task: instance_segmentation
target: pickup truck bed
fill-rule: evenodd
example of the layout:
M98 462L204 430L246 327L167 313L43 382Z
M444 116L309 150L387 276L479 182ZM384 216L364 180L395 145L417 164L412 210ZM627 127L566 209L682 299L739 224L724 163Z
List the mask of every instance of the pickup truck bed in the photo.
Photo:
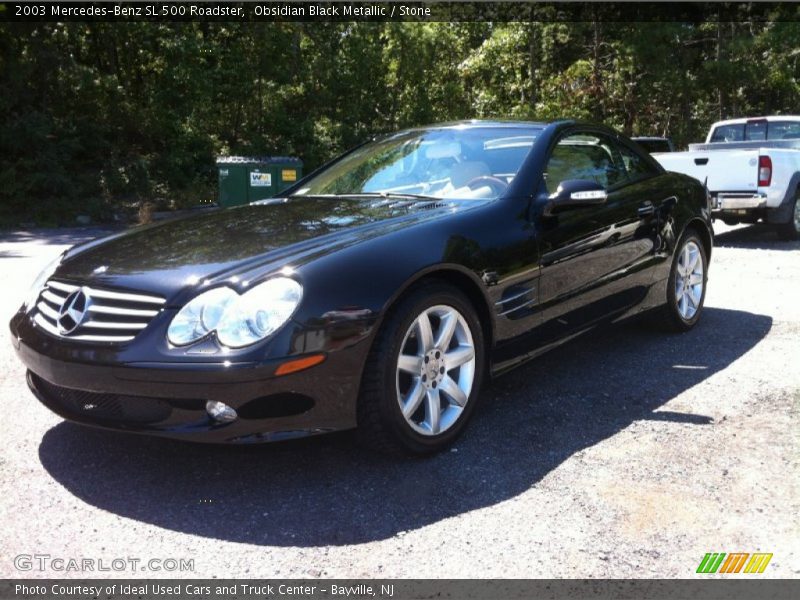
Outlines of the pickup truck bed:
M800 208L797 200L800 195L800 139L794 140L770 140L692 144L687 152L659 153L652 155L665 169L689 175L706 184L712 200L712 215L728 223L754 223L760 220L775 225L784 236L793 239L800 237Z

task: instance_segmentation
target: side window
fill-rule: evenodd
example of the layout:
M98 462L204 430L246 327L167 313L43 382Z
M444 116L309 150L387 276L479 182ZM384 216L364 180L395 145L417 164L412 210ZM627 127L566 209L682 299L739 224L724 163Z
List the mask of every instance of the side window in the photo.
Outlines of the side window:
M574 179L591 180L606 188L614 186L626 179L626 171L617 147L604 136L593 134L572 134L561 139L554 149L544 173L546 188L550 194L554 193L562 181Z
M658 171L641 156L630 148L620 144L619 150L626 173L627 180L634 181L646 178L658 174Z

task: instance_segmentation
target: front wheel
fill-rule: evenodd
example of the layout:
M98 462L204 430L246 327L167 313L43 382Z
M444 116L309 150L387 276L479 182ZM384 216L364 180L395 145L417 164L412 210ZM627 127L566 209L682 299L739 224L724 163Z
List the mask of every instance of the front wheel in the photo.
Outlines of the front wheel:
M454 441L464 428L475 407L485 365L485 354L482 330L475 310L469 300L457 289L441 283L428 283L409 294L389 313L376 339L365 366L358 406L358 433L360 440L372 448L392 454L425 454L440 451Z
M698 234L693 229L688 229L681 238L676 248L667 285L667 298L658 321L666 328L673 331L687 331L693 327L699 319L703 309L706 290L708 261L703 243Z

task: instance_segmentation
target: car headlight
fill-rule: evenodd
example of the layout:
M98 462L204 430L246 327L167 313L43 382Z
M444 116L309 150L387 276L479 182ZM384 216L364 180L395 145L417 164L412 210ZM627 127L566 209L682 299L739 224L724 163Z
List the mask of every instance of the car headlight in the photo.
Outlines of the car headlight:
M224 345L235 349L258 342L273 333L292 316L302 297L302 287L294 280L283 276L269 280L240 295L228 287L213 289L198 296L185 305L173 319L168 329L167 335L170 342L178 346L189 344L216 330L218 340Z
M267 337L288 321L301 301L302 295L302 286L294 280L286 277L277 277L258 285L240 296L227 307L217 327L217 335L220 342L227 346L237 348L252 344Z
M39 274L30 288L24 302L23 307L25 311L29 310L36 302L45 285L55 272L63 259L63 254L62 254L48 264Z
M204 337L215 329L228 305L234 301L238 296L232 289L225 287L219 287L199 295L186 304L173 319L168 329L167 335L170 342L174 345L180 346L192 343Z

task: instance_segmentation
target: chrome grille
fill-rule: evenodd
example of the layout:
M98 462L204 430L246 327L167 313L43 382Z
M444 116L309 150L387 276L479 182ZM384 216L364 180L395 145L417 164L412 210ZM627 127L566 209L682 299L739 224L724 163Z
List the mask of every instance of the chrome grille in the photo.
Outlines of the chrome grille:
M40 295L33 318L34 322L50 334L67 339L96 342L126 342L132 340L160 312L166 299L156 296L79 286L55 280L49 280ZM59 326L60 311L71 294L80 289L91 299L86 308L86 315L74 330L65 334Z

